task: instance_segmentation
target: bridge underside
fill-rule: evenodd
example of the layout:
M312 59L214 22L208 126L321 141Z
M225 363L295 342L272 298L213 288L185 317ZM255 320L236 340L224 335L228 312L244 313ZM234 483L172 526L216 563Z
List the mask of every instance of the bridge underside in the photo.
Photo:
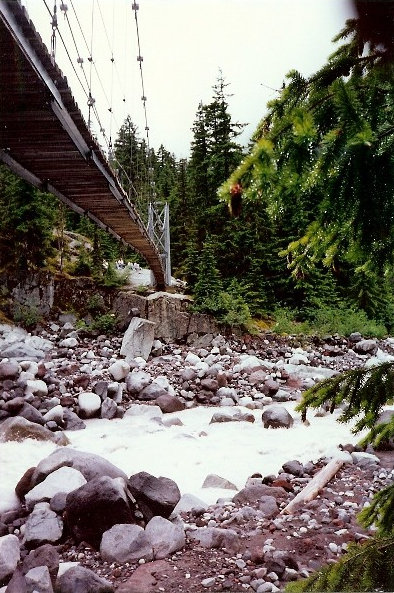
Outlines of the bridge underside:
M98 145L93 138L73 98L66 79L57 66L53 64L47 50L19 2L15 0L0 0L0 160L9 166L14 172L40 189L53 193L74 210L89 217L101 227L112 233L116 238L131 246L143 256L152 270L158 287L164 287L164 273L161 259L138 214L122 188Z

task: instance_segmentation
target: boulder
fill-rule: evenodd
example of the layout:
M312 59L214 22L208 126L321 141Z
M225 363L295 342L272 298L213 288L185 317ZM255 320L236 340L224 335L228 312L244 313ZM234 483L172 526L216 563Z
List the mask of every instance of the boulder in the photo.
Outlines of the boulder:
M56 442L57 440L55 434L43 426L29 421L21 417L12 417L10 418L6 418L0 425L0 442L13 441L21 442L29 438L41 441L51 441Z
M155 402L160 408L163 413L170 413L185 410L185 404L179 399L175 396L171 395L167 393L168 394L163 394L158 397Z
M201 514L207 509L209 505L204 501L192 494L186 493L181 496L181 498L174 509L171 516L178 514L192 512L195 514Z
M121 563L128 562L135 562L141 559L148 561L153 560L153 550L152 545L143 528L137 525L123 524L116 524L108 530L104 532L102 538L100 546L100 553L103 560L107 562L117 562Z
M0 363L0 380L5 379L16 379L18 376L20 371L20 367L17 361L13 360L2 360Z
M253 485L248 485L236 494L233 498L233 502L241 504L247 504L255 502L265 497L277 499L285 498L287 497L287 493L285 489L281 487L274 487L263 484L251 484Z
M127 330L123 338L120 353L125 359L127 363L138 357L141 357L145 360L147 360L151 351L154 339L155 338L154 333L155 324L153 322L143 319L135 317L131 321Z
M25 393L28 394L32 394L35 396L40 397L44 397L48 395L48 387L44 381L39 379L35 379L33 380L27 380L26 384Z
M53 593L52 583L48 567L46 566L38 566L30 569L25 575L25 579L28 591L32 592L36 591L40 593Z
M97 414L101 407L101 398L96 394L92 392L83 392L78 395L79 414L83 418L92 418Z
M11 579L8 583L7 587L0 588L1 593L30 593L27 588L26 580L22 571L18 566L12 575Z
M282 406L273 405L266 408L262 414L262 421L265 428L290 428L293 424L293 419L290 413Z
M1 536L0 539L0 582L11 576L15 570L20 559L20 546L18 537L12 534Z
M72 467L81 472L84 477L88 481L101 476L107 476L111 478L123 477L127 481L127 475L121 470L105 459L95 454L78 451L68 448L58 448L40 462L35 469L31 481L32 487L43 481L49 474L63 466Z
M102 419L111 419L115 417L116 417L118 410L117 404L111 398L107 397L103 402L101 408L101 412L100 414Z
M146 521L150 521L154 515L159 515L167 519L171 514L181 497L179 489L176 483L171 479L164 477L157 478L146 472L140 472L131 476L129 480L129 487Z
M18 412L18 416L24 418L30 422L44 426L45 420L41 413L33 406L27 402L25 402L22 407ZM8 406L8 411L12 410L12 406ZM11 401L10 403L12 403L12 399ZM20 398L15 398L18 399Z
M108 371L112 377L115 381L120 381L126 378L128 374L130 371L130 365L124 360L119 360L114 363L108 368Z
M155 516L147 523L145 530L145 534L153 550L153 559L163 559L177 551L181 550L185 545L185 533L183 525L181 521L177 522L172 522L160 516Z
M22 568L24 573L36 567L40 567L44 566L48 568L52 583L54 585L57 577L59 566L60 557L56 547L50 544L45 544L32 551L24 558Z
M78 488L87 482L81 472L71 467L64 466L49 474L45 479L26 494L25 499L26 504L29 509L33 508L37 502L44 501L50 501L53 496L59 492L68 493Z
M159 406L155 405L139 404L134 404L129 407L125 412L125 416L142 417L145 419L161 418L163 414Z
M56 543L61 539L63 532L63 521L57 514L50 509L50 505L44 501L36 504L33 511L29 516L25 524L24 541L26 547L31 548L47 543Z
M74 412L68 408L63 408L63 417L64 429L71 431L85 429L86 425L80 417Z
M304 467L302 463L301 463L297 460L290 460L292 461L285 462L282 466L282 468L283 472L294 475L294 476L301 477L304 475Z
M378 344L376 340L370 339L364 339L366 340L361 340L357 342L353 345L353 350L361 354L368 354L373 353L377 350Z
M205 479L202 485L202 488L217 488L233 490L238 490L237 486L228 480L219 476L215 474L209 474Z
M191 297L178 293L156 292L146 297L147 311L147 318L155 324L154 333L155 337L167 342L184 338L188 332L189 322L190 316L187 311L191 302Z
M67 524L77 541L86 541L98 550L103 533L116 524L135 523L135 507L127 493L126 484L122 478L110 478L106 476L102 476L93 479L67 495L65 513Z
M151 375L143 371L134 370L126 376L126 387L128 392L133 395L137 395L146 387L151 383L152 379Z
M114 593L114 589L111 583L95 574L94 572L81 566L73 566L59 576L56 583L56 593Z
M232 555L237 553L240 548L240 542L239 537L236 531L231 529L226 529L214 527L201 527L187 533L189 539L197 541L199 545L205 548L224 548Z
M169 395L168 392L157 383L153 382L146 387L139 393L138 398L143 401L151 401L156 400L160 397L165 397Z

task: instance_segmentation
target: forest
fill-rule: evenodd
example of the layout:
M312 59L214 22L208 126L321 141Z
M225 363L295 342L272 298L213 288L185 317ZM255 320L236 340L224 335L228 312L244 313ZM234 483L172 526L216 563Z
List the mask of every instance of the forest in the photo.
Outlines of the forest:
M363 19L352 19L338 35L341 44L319 71L305 79L296 69L288 73L286 83L269 104L248 148L236 142L244 124L232 120L228 102L231 86L220 73L214 84L211 102L198 105L192 129L190 158L178 160L164 145L157 150L148 149L130 115L122 125L109 160L146 223L149 201L168 202L170 209L172 275L186 282L196 311L211 314L224 324L252 332L271 329L279 333L348 335L357 330L365 336L382 337L394 332L394 200L393 47L391 38L373 35L363 27ZM34 189L1 166L0 171L0 272L19 274L40 270L77 276L89 276L104 285L114 286L120 281L113 264L118 258L143 263L135 252L129 251L92 223L70 211L52 196ZM393 419L383 427L384 436L373 428L382 405L392 400L394 385L393 363L387 363L379 367L341 375L308 391L300 405L301 412L328 402L333 407L347 401L345 420L364 412L362 426L373 429L368 440L375 444L394 435ZM382 491L362 518L367 525L376 524L379 532L364 555L356 549L349 555L352 574L360 573L367 591L372 585L371 574L381 572L379 549L392 550L393 489ZM294 585L294 590L338 590L350 575L346 560L334 574L328 571L308 585ZM94 249L80 248L77 259L70 259L65 234L77 233L88 238ZM107 270L102 266L103 259L109 262Z
M167 148L149 149L129 115L119 131L109 160L146 223L149 201L169 203L173 276L185 280L196 310L214 315L221 322L250 329L270 327L275 322L279 330L296 333L361 331L366 335L381 336L394 329L393 248L394 241L393 166L393 79L390 47L368 41L357 20L349 21L338 37L343 43L320 70L306 80L296 69L290 72L285 83L261 121L248 148L236 143L244 124L232 121L228 101L231 86L220 73L213 87L211 103L198 105L193 125L190 158L178 160ZM101 261L115 262L119 257L134 261L141 261L88 220L68 210L52 196L34 189L2 167L0 171L0 267L23 271L45 268L77 275L90 275L102 281L116 281L112 267L105 273ZM77 262L68 263L64 231L81 233L92 241L93 251L81 250Z

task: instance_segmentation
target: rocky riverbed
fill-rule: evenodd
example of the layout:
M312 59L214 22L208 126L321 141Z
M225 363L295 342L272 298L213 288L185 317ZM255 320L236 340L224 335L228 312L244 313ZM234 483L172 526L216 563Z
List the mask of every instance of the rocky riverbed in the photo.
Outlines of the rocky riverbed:
M31 335L19 328L0 326L0 454L7 455L6 446L14 442L47 443L51 452L15 481L17 499L4 499L0 521L0 582L7 593L115 591L125 593L228 591L280 591L288 581L306 576L322 564L340 558L351 541L361 541L372 535L357 524L356 516L376 491L393 480L393 452L360 451L345 441L336 453L345 463L317 497L289 515L281 511L329 460L310 450L310 459L301 461L291 457L267 475L258 467L241 486L233 484L222 472L207 476L206 489L219 489L221 496L215 504L181 493L175 480L141 471L130 476L117 465L93 454L76 451L70 442L97 418L114 423L141 416L149 419L148 430L175 430L182 426L182 414L199 407L212 410L205 434L215 426L235 425L267 431L267 435L281 435L290 441L302 423L294 408L303 391L317 381L336 372L394 358L394 340L367 340L356 334L347 339L334 336L301 342L294 337L281 338L271 334L245 339L210 335L194 336L190 343L168 344L155 340L150 323L134 321L133 335L93 336L76 329L71 318L62 318ZM229 443L226 452L230 458L237 443ZM316 413L322 418L329 413L323 409Z

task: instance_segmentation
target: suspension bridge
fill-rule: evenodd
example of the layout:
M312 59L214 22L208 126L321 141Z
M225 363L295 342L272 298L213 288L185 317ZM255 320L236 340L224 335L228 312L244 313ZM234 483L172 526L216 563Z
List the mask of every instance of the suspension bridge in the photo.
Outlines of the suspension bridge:
M154 214L151 213L149 224L145 226L130 197L124 190L116 174L85 121L69 87L67 80L55 62L54 51L50 53L36 30L20 0L0 0L0 160L19 176L41 190L52 193L73 210L88 217L100 227L141 254L148 264L154 276L156 287L160 290L170 283L169 252L168 211L164 217L168 228L157 232L154 227Z

